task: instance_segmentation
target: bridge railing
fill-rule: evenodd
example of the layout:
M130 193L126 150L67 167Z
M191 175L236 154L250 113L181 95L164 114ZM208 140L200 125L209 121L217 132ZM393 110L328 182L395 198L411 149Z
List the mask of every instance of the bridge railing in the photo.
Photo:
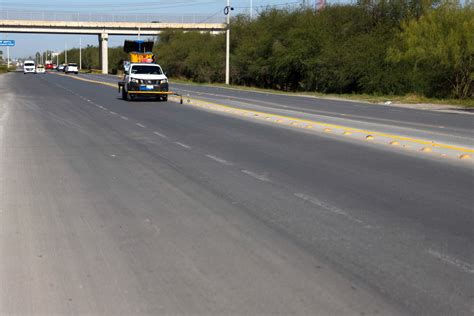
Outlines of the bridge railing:
M143 13L129 14L117 14L99 13L79 12L57 11L42 11L38 10L34 11L14 10L0 10L0 20L30 20L53 21L66 21L89 22L152 22L156 23L160 22L165 23L224 23L226 18L222 15L212 15L214 16L191 14L180 15L150 14Z

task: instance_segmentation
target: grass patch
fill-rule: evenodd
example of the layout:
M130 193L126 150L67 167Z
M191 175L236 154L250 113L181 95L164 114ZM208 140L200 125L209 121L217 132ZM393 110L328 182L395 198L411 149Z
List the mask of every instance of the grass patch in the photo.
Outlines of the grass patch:
M0 73L4 73L8 72L8 69L6 65L0 65Z
M395 104L432 104L456 106L461 107L474 108L474 99L443 99L429 98L415 94L408 94L403 96L391 95L380 95L358 94L327 94L315 92L289 92L271 89L267 89L235 85L227 85L220 83L198 83L182 78L172 78L172 82L206 86L213 86L227 88L234 88L242 90L279 94L301 95L332 99L367 102L376 104L379 103L383 103L389 101Z

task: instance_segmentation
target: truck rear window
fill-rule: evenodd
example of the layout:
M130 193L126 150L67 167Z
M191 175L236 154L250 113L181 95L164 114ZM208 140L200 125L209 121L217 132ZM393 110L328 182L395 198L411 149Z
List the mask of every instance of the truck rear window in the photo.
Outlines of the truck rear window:
M161 68L157 66L152 66L144 65L142 66L133 66L131 70L131 73L134 74L156 74L161 75L162 73Z

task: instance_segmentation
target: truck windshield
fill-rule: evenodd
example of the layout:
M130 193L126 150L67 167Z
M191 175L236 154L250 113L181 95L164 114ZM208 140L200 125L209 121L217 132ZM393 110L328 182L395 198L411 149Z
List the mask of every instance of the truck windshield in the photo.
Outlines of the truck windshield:
M131 69L131 73L134 74L162 74L161 68L158 66L152 66L144 65L142 66L133 66Z
M33 66L36 64L32 63L26 63L23 65L28 66Z

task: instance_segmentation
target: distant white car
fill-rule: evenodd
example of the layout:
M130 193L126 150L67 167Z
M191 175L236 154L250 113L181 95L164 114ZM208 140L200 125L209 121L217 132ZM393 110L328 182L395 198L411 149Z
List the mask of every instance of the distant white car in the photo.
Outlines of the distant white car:
M66 67L65 68L64 72L67 73L73 73L78 74L78 65L75 63L68 63Z
M36 70L35 70L37 74L44 73L45 73L45 67L43 65L39 64L36 66Z
M30 61L28 60L24 62L23 67L24 74L31 73L35 74L36 72L36 66L34 61Z

